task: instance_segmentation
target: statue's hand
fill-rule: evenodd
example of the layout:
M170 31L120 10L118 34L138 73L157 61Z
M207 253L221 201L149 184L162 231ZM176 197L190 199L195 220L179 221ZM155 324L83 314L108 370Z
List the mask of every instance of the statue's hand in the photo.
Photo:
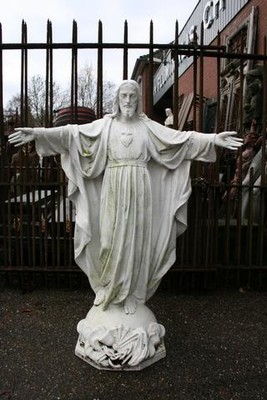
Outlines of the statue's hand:
M215 138L215 144L218 146L226 148L232 150L237 150L243 143L243 139L235 136L238 133L234 131L225 131L227 132L222 132L216 135Z
M15 146L16 147L23 145L32 141L35 139L34 132L34 128L24 127L26 128L15 128L15 132L9 135L8 139L9 143Z

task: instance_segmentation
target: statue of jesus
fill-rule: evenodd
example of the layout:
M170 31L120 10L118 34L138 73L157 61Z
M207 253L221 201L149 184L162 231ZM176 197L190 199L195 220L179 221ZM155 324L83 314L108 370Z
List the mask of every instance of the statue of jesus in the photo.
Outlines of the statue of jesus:
M95 294L94 305L105 310L111 305L121 304L126 314L134 314L139 303L144 304L154 293L158 287L162 278L174 263L176 251L176 238L185 231L187 224L187 203L191 192L190 175L190 165L192 160L212 162L216 159L215 145L235 150L242 145L242 139L235 136L236 132L224 132L217 134L204 134L193 131L187 132L170 129L148 118L142 111L139 85L134 80L125 80L120 84L114 102L114 113L91 123L82 125L70 125L53 128L17 128L9 138L9 143L19 146L35 139L36 152L41 156L61 155L62 166L68 179L68 195L75 205L76 213L76 224L74 238L75 259L78 265L85 273Z

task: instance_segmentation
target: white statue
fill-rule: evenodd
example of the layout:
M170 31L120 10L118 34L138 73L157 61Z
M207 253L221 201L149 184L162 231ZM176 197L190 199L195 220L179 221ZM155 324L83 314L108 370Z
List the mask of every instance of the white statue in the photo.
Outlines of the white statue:
M166 108L165 111L166 117L167 117L164 122L164 124L167 128L168 127L172 128L173 126L173 113L171 108Z
M64 126L55 128L17 128L8 141L17 147L35 139L36 150L40 156L48 156L60 153L62 166L68 178L68 194L76 209L76 226L74 238L75 260L88 277L91 286L95 293L94 305L85 319L78 324L79 338L75 353L95 366L101 368L141 368L165 355L165 351L161 348L164 332L163 326L158 324L152 313L144 304L155 293L163 276L175 262L176 237L185 231L187 222L187 202L191 192L190 177L190 160L216 161L215 145L235 150L242 145L242 140L234 136L236 132L225 132L218 134L203 134L195 132L181 132L163 126L149 119L141 110L141 98L139 86L135 81L126 80L119 86L114 103L114 113L89 124Z

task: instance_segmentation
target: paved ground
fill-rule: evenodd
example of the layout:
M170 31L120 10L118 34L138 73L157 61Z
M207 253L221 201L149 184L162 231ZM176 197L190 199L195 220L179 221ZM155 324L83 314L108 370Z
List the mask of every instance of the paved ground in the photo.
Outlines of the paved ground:
M114 372L97 370L87 364L74 355L74 350L77 339L76 326L78 321L84 318L92 303L92 295L86 291L40 290L24 294L16 290L4 289L0 294L1 325L0 338L0 399L39 400L73 399L78 400L192 400L246 400L267 400L267 293L236 291L217 291L208 293L179 295L162 291L158 292L149 304L158 319L166 328L166 339L167 357L159 362L140 372Z

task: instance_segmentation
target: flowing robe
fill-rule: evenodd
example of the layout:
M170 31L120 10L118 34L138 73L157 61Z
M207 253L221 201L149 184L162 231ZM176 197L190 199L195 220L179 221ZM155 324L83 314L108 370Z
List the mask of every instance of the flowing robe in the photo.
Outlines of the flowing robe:
M74 240L75 258L77 264L87 275L92 288L96 292L103 287L105 291L104 307L111 303L116 304L123 302L130 294L141 302L145 302L156 290L163 276L175 261L176 245L176 238L185 231L187 218L187 202L191 192L190 175L190 160L215 161L214 133L207 135L195 132L180 132L165 127L145 117L140 117L134 128L122 129L114 117L107 116L90 124L80 125L70 125L61 128L39 129L35 147L39 155L49 155L60 153L62 166L69 180L68 193L76 208L76 220Z

